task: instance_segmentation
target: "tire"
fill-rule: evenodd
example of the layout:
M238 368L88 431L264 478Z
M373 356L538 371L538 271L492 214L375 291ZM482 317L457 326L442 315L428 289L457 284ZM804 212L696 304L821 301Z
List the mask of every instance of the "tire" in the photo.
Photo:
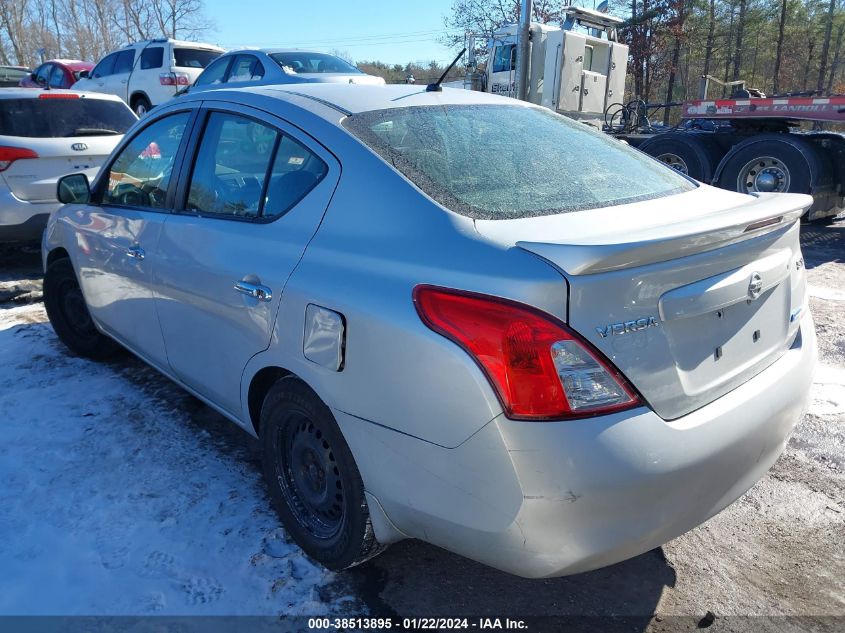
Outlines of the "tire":
M123 350L116 342L104 335L96 328L89 312L70 259L62 258L55 261L48 266L43 283L44 303L49 320L58 337L74 354L94 360L104 360L119 354Z
M793 134L766 134L749 138L734 146L726 155L718 169L714 184L725 189L746 193L758 191L773 191L811 194L816 188L832 185L832 171L828 160L816 150L812 143Z
M638 147L641 150L698 181L707 183L711 182L717 165L719 161L719 152L714 142L700 134L670 132L657 135L645 141Z
M381 552L383 547L376 541L365 496L363 483L353 457L330 410L309 387L296 378L288 377L278 381L268 392L261 409L260 424L264 476L271 499L288 534L309 556L331 570L341 570L359 564Z
M143 95L138 95L132 99L132 109L139 118L142 118L153 108L148 98Z

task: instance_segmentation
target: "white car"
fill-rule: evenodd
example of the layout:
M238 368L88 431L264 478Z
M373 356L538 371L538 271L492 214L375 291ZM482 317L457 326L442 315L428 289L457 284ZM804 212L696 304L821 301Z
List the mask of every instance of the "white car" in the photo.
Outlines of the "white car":
M0 91L0 241L23 241L39 239L50 213L60 206L56 198L57 181L61 176L81 171L92 178L128 129L137 119L119 98L109 95L87 94L64 90L35 90L23 88L9 88Z
M131 44L111 53L102 59L87 75L83 73L82 78L74 85L73 89L113 94L126 101L138 116L143 116L153 107L170 99L180 90L193 84L206 66L223 53L224 49L208 44L167 39L155 39Z
M275 48L233 50L221 56L207 67L189 89L191 91L263 85L307 83L331 83L377 85L385 85L385 80L380 77L364 73L354 65L336 56L325 53L298 49Z

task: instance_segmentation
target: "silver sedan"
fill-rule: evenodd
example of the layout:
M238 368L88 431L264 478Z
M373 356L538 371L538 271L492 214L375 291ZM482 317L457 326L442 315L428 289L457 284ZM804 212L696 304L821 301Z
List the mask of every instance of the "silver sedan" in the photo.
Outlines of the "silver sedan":
M648 551L698 525L738 498L774 464L807 403L816 347L798 238L800 216L812 198L789 193L749 196L701 185L613 139L531 104L465 90L426 91L418 87L313 84L216 91L187 96L157 109L130 130L91 186L83 175L68 175L58 185L64 207L53 215L44 236L45 304L56 333L73 353L100 360L126 348L261 440L268 489L286 530L307 553L331 569L349 568L403 538L419 538L514 574L542 578L590 570Z

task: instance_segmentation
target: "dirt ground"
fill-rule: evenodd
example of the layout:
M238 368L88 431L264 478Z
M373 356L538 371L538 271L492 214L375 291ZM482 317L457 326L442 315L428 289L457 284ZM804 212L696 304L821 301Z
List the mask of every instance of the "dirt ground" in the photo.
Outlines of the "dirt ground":
M810 411L797 429L787 449L768 475L734 504L702 526L654 551L611 567L571 577L538 581L515 578L423 543L411 541L396 544L374 560L335 578L332 592L352 594L371 615L528 617L539 616L615 616L619 631L670 631L708 628L713 631L775 630L780 631L845 631L845 321L845 218L830 226L803 226L802 244L809 281L810 303L818 333L820 360ZM13 249L0 247L0 304L40 301L38 249ZM252 440L188 396L176 403L194 423L238 447L233 452L255 465L257 454ZM579 621L585 630L609 630L608 620L594 621L588 619L568 622L568 631ZM539 620L534 630L560 630L561 622Z

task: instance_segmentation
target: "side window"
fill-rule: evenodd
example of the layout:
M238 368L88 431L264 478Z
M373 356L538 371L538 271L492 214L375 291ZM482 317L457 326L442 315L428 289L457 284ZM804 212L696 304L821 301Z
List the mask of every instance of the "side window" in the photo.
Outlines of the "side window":
M112 53L99 62L89 75L93 78L98 78L108 76L113 74L115 63L119 53Z
M326 174L328 169L323 161L302 145L285 135L279 144L271 173L262 215L266 217L277 217L285 213L298 203L307 193L313 189Z
M41 85L46 85L48 84L53 66L52 64L43 64L36 72L36 82Z
M133 68L135 53L134 49L130 49L118 53L114 68L114 74L131 73Z
M182 112L161 119L143 129L124 147L109 168L108 184L101 203L125 206L136 206L156 209L164 207L168 187L175 158L188 121L191 113Z
M163 47L148 47L143 50L140 61L140 69L144 70L161 68L163 63Z
M54 65L51 72L49 82L50 87L55 88L60 88L64 87L65 79L65 72L60 66Z
M196 85L201 85L220 84L223 80L230 62L232 61L232 57L224 57L214 62L205 69L196 81Z
M263 67L257 58L251 55L238 55L233 63L227 83L243 82L257 80L262 78L264 74Z
M254 218L260 214L264 183L279 134L276 130L255 121L236 115L213 112L208 119L195 163L188 196L187 209L201 213L239 217Z
M516 46L512 44L508 44L506 45L498 45L495 50L493 64L493 72L511 71L515 69Z

